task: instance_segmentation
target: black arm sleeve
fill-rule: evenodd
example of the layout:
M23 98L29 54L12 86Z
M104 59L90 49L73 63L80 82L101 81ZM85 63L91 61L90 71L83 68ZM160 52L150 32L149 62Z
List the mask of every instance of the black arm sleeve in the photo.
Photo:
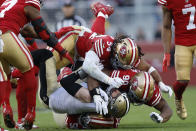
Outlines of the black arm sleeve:
M43 41L47 43L48 46L53 47L58 43L58 39L56 38L55 34L50 31L47 27L47 26L43 20L42 17L38 17L38 18L31 21L32 24L36 32Z

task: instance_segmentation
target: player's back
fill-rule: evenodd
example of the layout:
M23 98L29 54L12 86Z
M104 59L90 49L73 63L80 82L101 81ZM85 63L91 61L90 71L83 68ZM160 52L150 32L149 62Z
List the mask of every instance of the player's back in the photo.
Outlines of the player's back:
M39 0L5 0L2 4L0 8L0 30L4 33L8 31L11 31L15 33L16 34L18 34L21 28L23 28L23 26L29 22L28 18L26 16L24 9L25 6L32 6L37 8L40 9L40 4Z
M173 18L175 27L175 43L179 45L186 45L188 46L192 45L196 45L196 8L196 0L159 0L159 3L165 6L170 10L172 11Z

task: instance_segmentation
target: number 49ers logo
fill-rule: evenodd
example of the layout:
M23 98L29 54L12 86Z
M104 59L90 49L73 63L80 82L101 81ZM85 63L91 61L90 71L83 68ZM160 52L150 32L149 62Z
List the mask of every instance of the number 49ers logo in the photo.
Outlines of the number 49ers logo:
M120 49L120 56L123 58L125 58L127 53L127 49L126 46L122 46Z

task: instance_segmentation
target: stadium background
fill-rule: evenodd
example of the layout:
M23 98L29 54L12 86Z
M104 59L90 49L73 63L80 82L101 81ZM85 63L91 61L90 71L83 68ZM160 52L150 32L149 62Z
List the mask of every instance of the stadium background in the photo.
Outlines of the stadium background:
M106 24L106 28L107 34L114 36L117 33L125 33L131 36L142 48L145 55L145 59L160 71L165 83L172 85L175 79L174 63L171 67L167 73L162 73L162 68L163 48L161 44L161 24L162 18L161 11L161 7L157 5L157 0L98 0L104 2L109 3L114 6L115 10L114 14L109 18ZM192 76L191 83L185 94L185 100L187 107L189 115L188 119L184 121L180 120L175 113L174 96L169 100L167 95L163 95L168 101L172 108L174 112L173 116L169 122L165 124L157 124L151 121L149 117L149 113L155 110L146 106L134 107L132 105L130 112L126 117L122 119L121 123L120 128L115 130L130 130L135 131L133 130L143 131L141 130L149 131L153 130L162 131L180 131L178 130L187 131L194 131L196 128L196 106L194 101L195 99L196 88L191 88L196 86L196 66L194 66L191 74ZM41 13L50 29L54 31L54 26L57 21L62 19L63 15L61 11L61 7L66 0L45 0L45 2ZM52 113L41 106L38 100L37 102L37 113L36 124L41 128L37 130L43 131L64 130L66 129L60 129L55 123L52 116ZM76 14L83 17L86 21L89 28L91 27L92 22L94 18L90 10L90 4L95 0L72 0L76 9ZM11 103L14 108L15 118L17 118L17 110L15 96L15 91L13 90L11 98ZM39 41L38 43L40 47L44 47L43 43ZM3 125L2 118L1 119L1 126ZM173 49L172 54L175 53ZM174 61L172 58L172 63Z

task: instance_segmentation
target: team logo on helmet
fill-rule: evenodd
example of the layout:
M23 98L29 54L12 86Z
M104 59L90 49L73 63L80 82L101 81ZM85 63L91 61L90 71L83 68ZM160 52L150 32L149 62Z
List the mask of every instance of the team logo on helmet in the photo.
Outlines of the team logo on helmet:
M127 50L126 46L122 46L120 49L120 56L123 58L125 58L127 54Z
M131 87L131 89L135 91L138 87L138 81L136 77L135 79L133 79Z

